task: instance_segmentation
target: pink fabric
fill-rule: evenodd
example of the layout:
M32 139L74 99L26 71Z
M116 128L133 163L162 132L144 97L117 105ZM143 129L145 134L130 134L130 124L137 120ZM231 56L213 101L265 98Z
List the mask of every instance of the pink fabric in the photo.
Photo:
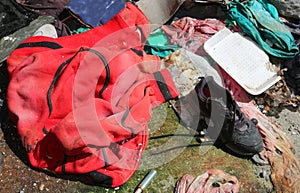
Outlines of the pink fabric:
M210 19L210 18L203 20L199 20L188 17L184 17L179 20L176 21L170 26L165 25L161 27L164 32L169 36L170 41L172 44L176 44L194 53L200 53L201 51L200 47L204 44L205 41L209 39L209 38L220 30L225 27L225 25L222 21L215 19Z
M237 193L239 190L239 185L238 181L236 177L224 172L224 171L217 169L211 169L206 172L205 173L200 175L195 178L192 176L188 174L185 175L180 178L176 185L174 193Z

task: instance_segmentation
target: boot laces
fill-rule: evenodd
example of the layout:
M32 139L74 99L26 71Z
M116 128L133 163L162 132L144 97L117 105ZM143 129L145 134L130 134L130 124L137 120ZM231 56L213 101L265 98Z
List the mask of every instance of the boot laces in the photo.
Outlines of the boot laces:
M236 129L241 132L249 132L249 129L248 129L250 125L249 121L247 119L241 111L237 106L238 105L233 105L234 107L233 106L234 110L233 108L234 120L235 124L234 125L234 129Z

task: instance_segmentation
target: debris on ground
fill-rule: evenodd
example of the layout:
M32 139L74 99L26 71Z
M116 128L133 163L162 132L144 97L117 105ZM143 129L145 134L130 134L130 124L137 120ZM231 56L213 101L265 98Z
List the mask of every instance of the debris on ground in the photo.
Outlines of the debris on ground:
M118 0L114 1L108 0L95 4L91 1L67 0L48 1L30 0L5 0L0 5L0 48L0 142L0 192L59 192L81 193L90 192L125 193L134 191L147 193L160 192L192 193L197 192L260 192L300 192L300 121L299 117L300 109L300 23L299 2L295 0L250 0L221 1L199 0L153 0L150 5L148 1L140 0L128 1ZM207 135L207 129L197 133L178 119L180 109L171 101L194 89L201 77L214 76L217 83L223 86L229 91L245 120L255 118L256 122L253 127L263 141L263 150L258 154L249 156L237 154L224 145L216 143ZM70 96L66 84L57 85L63 78L64 71L77 73L79 66L66 65L82 57L81 52L89 50L99 57L105 66L105 76L95 75L97 82L96 99L108 105L99 106L98 110L104 113L108 121L101 126L110 126L108 141L111 145L93 145L103 140L95 140L93 144L79 143L84 137L78 134L78 139L70 136L78 130L74 120L74 132L57 130L60 135L51 135L58 126L71 128L66 118L68 113L74 113L72 105L61 104L62 98ZM238 84L233 75L220 65L203 45L224 29L252 40L250 41L273 60L266 65L281 79L258 95L249 92ZM120 64L137 63L140 74L131 72L126 81L118 81L119 73L115 78L111 65L115 63L119 63L116 71L125 69L118 68ZM42 118L34 120L49 108L50 116L53 109L51 94L56 91L58 114L42 128L35 130L35 126L42 122ZM136 90L131 94L130 85L135 85L146 74L153 74L158 86L154 93L148 85L140 92ZM63 50L57 72L46 69L55 63L55 57L50 61L46 53L43 63L39 54L47 52L54 55ZM126 109L126 102L137 101L149 94L149 105L152 109L144 109L146 102L135 109L132 105ZM156 177L146 189L139 185L150 169L155 169ZM92 49L98 38L104 36L104 50L96 54ZM115 50L131 52L128 56L118 60L109 57ZM111 104L111 90L117 90L121 102ZM16 94L24 101L15 112L11 107L18 104L12 100L17 100ZM27 62L28 66L18 69L26 75L15 78L19 71L14 69ZM123 89L119 90L106 86L120 82ZM35 117L32 113L21 113L31 108L40 110ZM157 95L161 92L159 107L151 98ZM12 91L11 82L20 82L20 88ZM125 38L115 30L122 30L129 26ZM125 149L134 150L137 157L127 155ZM126 166L134 165L134 168L124 168L117 160L123 160ZM51 83L48 93L40 86L45 84ZM141 45L135 46L130 45L131 40L141 41ZM188 117L199 126L198 117ZM37 64L38 70L32 70L30 62ZM58 123L58 119L66 120L66 126ZM251 63L251 56L241 63ZM39 109L41 101L48 106ZM160 76L163 69L169 76ZM43 77L33 84L34 77ZM40 101L36 93L44 94ZM54 72L48 78L44 78L50 71ZM226 56L227 48L220 53ZM57 163L53 161L55 156L59 157ZM59 110L71 110L65 114ZM239 56L239 50L235 50L235 55ZM256 83L255 74L251 80ZM23 121L23 127L16 124ZM93 34L84 39L85 34ZM72 45L73 55L69 55ZM126 95L133 97L127 101ZM69 38L75 41L63 41ZM91 76L83 80L88 82ZM177 89L171 89L174 83ZM223 42L222 37L216 42ZM88 115L87 110L81 115ZM74 146L67 146L72 141ZM92 161L88 156L94 156ZM191 107L195 103L188 103ZM96 153L89 150L96 149ZM126 117L132 118L129 122ZM45 161L39 165L40 160Z

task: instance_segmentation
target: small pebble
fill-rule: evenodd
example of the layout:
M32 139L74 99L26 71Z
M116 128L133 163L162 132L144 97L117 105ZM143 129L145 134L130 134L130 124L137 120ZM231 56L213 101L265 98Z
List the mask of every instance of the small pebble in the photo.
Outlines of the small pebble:
M39 190L42 191L43 191L45 186L46 185L42 184L39 186Z
M257 106L261 109L264 109L264 105L259 105Z
M116 191L120 189L120 187L116 187L114 190Z

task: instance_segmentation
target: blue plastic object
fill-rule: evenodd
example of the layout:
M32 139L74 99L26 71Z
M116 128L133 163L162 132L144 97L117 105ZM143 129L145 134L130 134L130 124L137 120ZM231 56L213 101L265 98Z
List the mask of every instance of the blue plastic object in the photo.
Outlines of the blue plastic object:
M125 6L125 2L122 0L73 0L66 6L68 7L74 12L80 16L81 16L83 21L89 24L94 27L105 24L107 22L114 16L122 10Z

